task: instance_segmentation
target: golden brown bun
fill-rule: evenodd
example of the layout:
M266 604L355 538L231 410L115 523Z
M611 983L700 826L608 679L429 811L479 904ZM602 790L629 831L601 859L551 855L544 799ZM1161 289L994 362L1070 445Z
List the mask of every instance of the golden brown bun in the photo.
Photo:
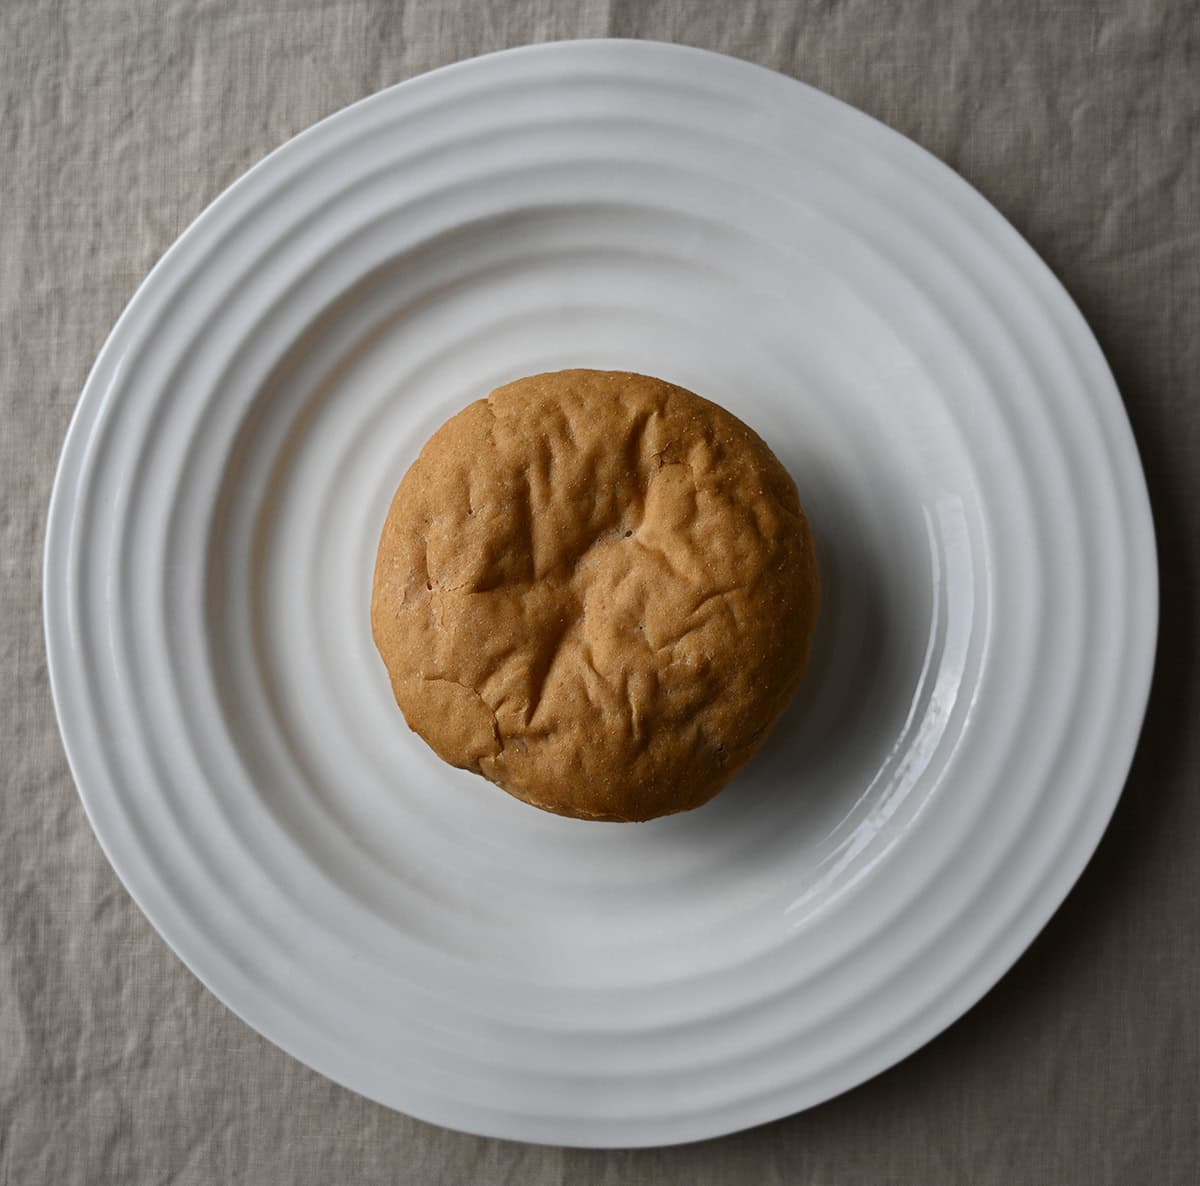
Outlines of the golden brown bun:
M765 443L732 413L678 386L634 373L570 370L521 379L466 407L437 430L400 483L383 530L373 585L373 633L407 723L448 763L478 772L532 806L581 819L641 821L696 807L712 798L758 749L792 697L804 673L818 610L818 578L812 539L793 481Z

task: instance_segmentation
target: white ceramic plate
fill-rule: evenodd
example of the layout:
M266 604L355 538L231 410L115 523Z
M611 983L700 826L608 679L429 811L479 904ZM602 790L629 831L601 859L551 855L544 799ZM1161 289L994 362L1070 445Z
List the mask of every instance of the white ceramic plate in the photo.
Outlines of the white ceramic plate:
M1097 844L1128 770L1147 695L1156 627L1155 553L1144 480L1114 383L1079 312L1028 246L974 190L912 143L824 94L746 63L666 44L595 41L517 49L436 71L355 105L284 146L215 201L164 257L129 305L91 373L65 446L50 515L44 598L53 689L71 765L96 833L125 884L167 941L224 1002L281 1047L348 1087L422 1118L484 1134L571 1145L645 1145L712 1136L814 1105L894 1063L946 1026L995 982L1055 910ZM390 494L429 432L459 406L522 374L571 366L634 369L677 381L723 403L758 429L793 472L820 539L827 606L806 690L759 760L708 808L645 825L595 825L546 816L441 763L405 728L372 645L367 611L374 550Z

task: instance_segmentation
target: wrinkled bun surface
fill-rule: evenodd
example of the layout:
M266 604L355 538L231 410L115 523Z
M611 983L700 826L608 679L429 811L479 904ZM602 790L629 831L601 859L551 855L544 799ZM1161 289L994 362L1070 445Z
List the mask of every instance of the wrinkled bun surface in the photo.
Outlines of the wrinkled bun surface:
M804 673L818 609L818 578L810 531L791 478L761 438L728 411L678 386L636 374L575 370L537 375L503 386L449 419L428 441L396 492L380 541L372 600L373 633L407 723L448 763L475 771L534 806L568 816L602 820L642 820L699 806L716 794L755 752L790 700Z

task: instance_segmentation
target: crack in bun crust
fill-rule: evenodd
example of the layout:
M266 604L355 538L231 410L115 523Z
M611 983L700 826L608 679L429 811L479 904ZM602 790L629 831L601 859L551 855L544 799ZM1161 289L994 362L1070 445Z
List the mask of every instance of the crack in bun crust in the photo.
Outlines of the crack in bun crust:
M373 634L406 721L443 760L482 775L536 808L582 819L634 822L694 808L710 800L755 753L793 696L806 666L818 610L818 577L812 538L793 480L761 438L727 410L680 387L644 375L571 369L520 379L467 406L435 432L405 475L392 502L379 545L371 608Z

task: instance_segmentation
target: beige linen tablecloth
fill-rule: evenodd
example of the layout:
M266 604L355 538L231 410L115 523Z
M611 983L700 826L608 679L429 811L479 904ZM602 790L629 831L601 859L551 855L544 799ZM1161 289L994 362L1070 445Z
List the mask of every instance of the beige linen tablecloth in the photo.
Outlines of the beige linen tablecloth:
M788 1184L1196 1184L1200 1179L1200 737L1196 645L1200 488L1200 6L1183 0L1134 3L922 3L634 0L434 0L305 4L281 0L8 0L0 10L0 794L0 1184L136 1183L462 1183L470 1186ZM912 137L963 173L1031 240L1083 308L1115 370L1147 468L1162 550L1163 616L1159 666L1141 749L1113 825L1082 881L1028 955L970 1015L915 1056L856 1091L806 1114L705 1145L635 1152L568 1151L473 1138L406 1119L331 1084L263 1041L203 990L151 929L110 871L86 823L60 748L48 691L38 595L45 511L60 442L90 363L138 281L190 220L243 170L295 132L357 98L451 60L529 41L596 35L644 36L706 46L763 63L832 92Z

